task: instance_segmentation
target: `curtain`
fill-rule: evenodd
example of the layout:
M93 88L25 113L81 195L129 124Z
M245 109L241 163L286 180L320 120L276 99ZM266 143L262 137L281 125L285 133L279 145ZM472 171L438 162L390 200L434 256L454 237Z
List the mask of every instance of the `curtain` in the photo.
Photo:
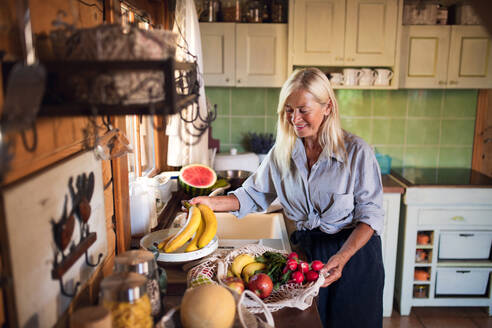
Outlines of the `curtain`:
M194 59L192 55L196 56L198 67L198 79L200 84L198 106L194 104L183 110L182 114L188 121L196 116L196 110L200 111L200 116L195 123L195 126L203 123L200 118L206 118L208 113L203 78L203 65L200 33L198 19L195 5L193 0L176 0L175 20L173 29L178 35L178 45L176 55L176 60L183 61L193 61ZM191 123L187 123L180 118L180 114L175 114L169 118L166 130L166 133L169 137L167 164L171 166L181 166L198 163L202 164L209 165L208 134L208 129L199 139L196 135L200 132Z

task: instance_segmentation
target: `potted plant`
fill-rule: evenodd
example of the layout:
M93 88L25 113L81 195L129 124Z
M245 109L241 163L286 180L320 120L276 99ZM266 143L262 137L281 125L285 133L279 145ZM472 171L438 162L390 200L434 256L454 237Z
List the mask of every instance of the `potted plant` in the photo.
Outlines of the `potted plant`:
M261 162L268 152L272 147L275 142L274 137L272 133L260 133L250 132L245 134L243 141L245 149L252 152L257 153Z

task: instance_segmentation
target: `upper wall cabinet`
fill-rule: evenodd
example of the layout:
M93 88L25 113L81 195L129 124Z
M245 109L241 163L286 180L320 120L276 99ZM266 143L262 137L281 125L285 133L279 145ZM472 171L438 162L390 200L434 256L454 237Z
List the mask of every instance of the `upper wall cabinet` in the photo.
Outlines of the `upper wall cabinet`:
M405 88L492 88L492 71L491 40L485 29L480 26L467 26L463 25L439 26L403 26L402 33L401 60L400 87Z
M205 85L210 86L262 87L280 87L287 77L287 24L250 24L228 23L200 23Z
M294 0L293 13L293 43L294 47L293 65L342 66L392 66L395 62L395 53L397 33L398 0Z

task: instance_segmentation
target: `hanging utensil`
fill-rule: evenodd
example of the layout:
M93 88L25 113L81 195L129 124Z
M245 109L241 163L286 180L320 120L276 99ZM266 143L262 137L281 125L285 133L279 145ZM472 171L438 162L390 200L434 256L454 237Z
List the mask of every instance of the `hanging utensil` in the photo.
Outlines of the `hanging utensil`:
M15 2L17 7L17 15L22 43L24 58L24 63L16 63L10 72L7 83L4 107L2 113L2 123L6 130L11 131L22 130L24 146L30 151L34 151L36 145L37 137L34 127L36 117L41 103L45 88L46 70L37 62L33 42L29 4L29 0L20 0ZM33 127L34 137L33 145L28 146L26 141L25 130Z

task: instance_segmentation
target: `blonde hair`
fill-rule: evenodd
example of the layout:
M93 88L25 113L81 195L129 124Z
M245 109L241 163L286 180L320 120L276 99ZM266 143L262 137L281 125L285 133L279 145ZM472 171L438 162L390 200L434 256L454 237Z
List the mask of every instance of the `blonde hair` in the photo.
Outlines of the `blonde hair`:
M326 105L331 102L330 109L330 113L320 126L318 134L318 141L323 150L323 153L329 156L336 156L345 160L346 154L343 137L343 131L341 127L339 111L334 92L328 79L324 73L315 67L295 70L283 85L280 92L279 101L277 110L278 116L276 141L273 152L273 156L282 176L287 176L292 175L291 164L291 156L293 148L297 138L292 125L287 119L285 108L285 103L288 97L294 92L300 89L309 92L319 104Z

